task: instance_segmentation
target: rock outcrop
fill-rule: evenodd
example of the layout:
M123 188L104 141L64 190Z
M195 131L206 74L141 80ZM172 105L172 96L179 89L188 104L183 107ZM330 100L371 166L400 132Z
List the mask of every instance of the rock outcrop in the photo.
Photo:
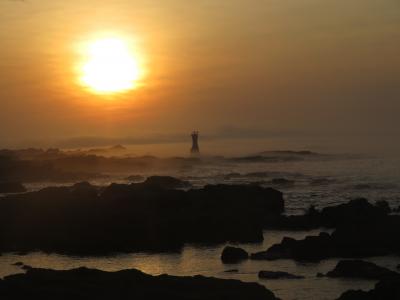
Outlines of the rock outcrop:
M370 291L351 290L344 293L336 300L391 300L400 299L400 279L397 277L390 279L382 280L376 284L374 289Z
M359 278L373 280L377 280L388 279L398 277L400 278L400 274L396 272L383 267L377 265L373 263L360 260L342 260L344 261L339 261L335 268L331 271L326 274L327 277L340 278Z
M223 249L221 256L221 258L222 262L228 264L237 263L243 260L244 260L248 259L249 255L244 249L235 247L227 246Z
M246 283L236 280L226 280L200 276L188 277L180 277L165 275L151 276L134 269L115 272L106 272L93 269L82 268L64 271L59 271L43 269L28 268L26 274L9 275L0 281L0 298L9 300L20 299L119 299L169 299L182 300L195 299L214 300L221 299L278 300L271 291L256 283Z
M273 189L246 185L224 185L206 186L202 189L178 190L165 186L163 181L159 186L153 181L128 185L120 184L112 184L104 189L100 189L87 183L82 183L69 187L51 187L35 192L6 196L0 203L0 252L14 252L39 250L50 252L90 255L138 251L179 251L185 243L259 242L263 239L263 219L269 215L274 216L283 212L284 204L281 192Z
M326 208L321 211L314 209L310 209L309 213L303 216L283 217L285 216L276 216L277 220L271 218L266 221L278 227L289 228L312 228L318 225L324 227L329 227L336 228L332 234L322 233L317 236L308 236L302 240L297 240L290 238L284 238L281 243L273 245L265 251L250 255L252 259L279 259L283 258L290 259L316 261L332 257L355 258L393 254L400 254L400 216L388 214L389 210L386 204L382 202L373 205L364 199L357 199L341 205Z

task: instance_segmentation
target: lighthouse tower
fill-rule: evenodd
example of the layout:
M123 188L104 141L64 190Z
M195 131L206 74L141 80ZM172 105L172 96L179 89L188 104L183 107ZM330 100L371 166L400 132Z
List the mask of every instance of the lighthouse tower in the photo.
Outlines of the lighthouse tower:
M193 131L191 135L192 139L192 144L191 153L194 154L198 154L200 151L198 143L199 132L197 131Z

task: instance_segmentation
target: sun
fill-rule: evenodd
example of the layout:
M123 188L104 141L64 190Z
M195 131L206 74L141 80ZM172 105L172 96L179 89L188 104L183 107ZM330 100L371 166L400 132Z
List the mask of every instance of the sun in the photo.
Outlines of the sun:
M120 38L111 37L95 40L87 44L85 48L84 60L80 67L80 83L92 92L100 94L107 94L120 93L135 89L138 85L138 81L141 79L143 71L140 65L139 59L137 55L129 46L128 42Z

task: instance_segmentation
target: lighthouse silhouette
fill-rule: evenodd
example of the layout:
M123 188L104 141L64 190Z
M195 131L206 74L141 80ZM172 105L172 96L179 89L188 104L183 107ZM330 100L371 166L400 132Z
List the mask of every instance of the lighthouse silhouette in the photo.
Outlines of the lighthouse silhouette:
M193 131L191 135L192 139L192 144L191 153L194 154L198 154L200 151L198 143L199 132L197 131Z

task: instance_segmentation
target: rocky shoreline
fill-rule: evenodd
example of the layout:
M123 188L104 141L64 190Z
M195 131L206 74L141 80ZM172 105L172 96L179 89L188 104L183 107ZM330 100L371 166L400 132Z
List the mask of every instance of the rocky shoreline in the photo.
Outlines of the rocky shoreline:
M329 228L331 233L325 232L298 240L289 237L261 252L249 253L238 247L227 246L221 253L221 259L224 264L235 264L248 260L271 260L286 259L317 262L330 258L359 258L388 255L400 255L400 216L395 214L384 200L371 205L366 199L356 199L344 204L318 209L311 207L304 215L286 216L283 194L277 190L251 185L210 185L197 189L191 188L189 183L171 177L154 176L141 183L123 184L112 184L106 187L97 187L84 182L67 187L50 187L39 191L5 196L0 202L0 253L41 251L49 253L92 256L144 251L155 252L179 252L186 243L214 244L239 243L254 243L262 241L264 229L293 230ZM0 282L0 295L12 295L17 286L24 287L20 290L32 295L37 292L62 293L68 280L73 280L73 292L77 295L111 295L113 290L122 288L114 281L117 277L130 284L123 293L147 298L153 296L151 287L164 289L177 299L215 299L245 299L276 299L271 292L236 282L229 289L238 289L238 293L226 294L227 283L218 279L206 279L200 276L190 277L157 276L153 277L134 270L111 273L83 268L69 271L61 271L27 268L27 274L9 276ZM336 268L326 274L316 274L317 277L344 278L361 278L380 281L371 292L349 291L340 296L340 300L368 300L395 299L398 295L399 273L359 260L345 260L339 262ZM303 280L303 276L275 270L260 270L257 276L264 280ZM197 298L179 285L193 286L193 290L214 287L217 291L202 294ZM138 294L130 290L131 286L145 281L149 288ZM93 291L80 290L79 278L93 286ZM53 282L46 280L52 276L60 279ZM100 279L108 286L103 289ZM174 292L170 282L176 283ZM45 289L36 289L42 285Z

